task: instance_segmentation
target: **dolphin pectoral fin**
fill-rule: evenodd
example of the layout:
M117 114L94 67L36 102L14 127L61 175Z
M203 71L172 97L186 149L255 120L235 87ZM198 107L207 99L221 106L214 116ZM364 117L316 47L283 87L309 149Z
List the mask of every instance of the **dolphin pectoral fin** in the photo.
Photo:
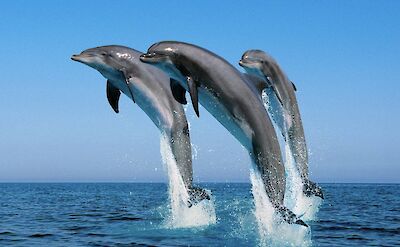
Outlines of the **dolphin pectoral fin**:
M182 104L186 105L187 103L186 96L185 98L186 91L179 83L179 82L174 79L170 78L170 84L172 93L176 101L177 101Z
M132 91L129 86L129 80L126 80L127 86L131 96L132 101L135 103L136 103L133 95Z
M107 81L107 87L106 85L107 97L108 101L112 108L116 113L119 113L119 109L118 104L121 93L119 89L114 86L108 79Z
M130 75L126 72L126 70L125 69L121 69L120 71L125 79L126 85L131 97L132 101L135 103L136 103L134 98L133 93L129 86L130 80L134 77Z
M188 83L189 93L191 98L192 104L197 116L199 117L198 97L197 85L195 80L190 76L190 71L184 65L180 65L176 68L180 71L182 75L186 77L187 85Z
M293 87L294 91L297 91L297 89L294 83L291 81L291 83Z
M188 189L189 198L188 205L189 208L205 199L210 200L211 198L207 191L201 188L197 187L190 187L192 188Z
M199 113L198 98L198 92L196 83L191 77L187 77L187 80L189 91L191 98L192 104L197 116L199 117Z

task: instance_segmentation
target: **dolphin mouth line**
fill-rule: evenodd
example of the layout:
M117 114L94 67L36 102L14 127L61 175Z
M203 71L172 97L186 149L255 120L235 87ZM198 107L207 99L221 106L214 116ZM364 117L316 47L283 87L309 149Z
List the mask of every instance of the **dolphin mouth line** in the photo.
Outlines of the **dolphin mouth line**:
M71 60L76 61L80 61L79 56L80 55L75 55L75 54L71 56Z
M238 64L242 67L248 67L257 63L256 61L243 60L241 59Z
M71 60L83 63L85 63L84 60L85 58L89 58L93 57L93 55L87 54L75 54L71 56Z
M156 60L161 59L167 57L167 55L157 53L153 52L154 53L148 53L140 55L140 57L139 57L142 62L147 62L158 61Z

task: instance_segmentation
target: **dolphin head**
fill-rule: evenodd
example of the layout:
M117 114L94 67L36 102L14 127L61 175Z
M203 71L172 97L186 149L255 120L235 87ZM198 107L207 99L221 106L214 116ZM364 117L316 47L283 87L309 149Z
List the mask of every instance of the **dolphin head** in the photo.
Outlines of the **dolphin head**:
M75 61L80 62L89 66L99 71L102 75L108 79L120 79L121 73L124 69L128 67L131 62L133 58L130 53L126 52L120 52L123 47L111 46L103 46L85 50L78 55L72 55L71 59Z
M197 116L199 116L198 99L198 95L197 86L189 70L186 66L188 61L183 54L185 48L188 44L180 42L169 41L165 41L154 44L149 48L147 53L140 56L140 61L151 64L157 67L167 73L170 77L178 82L182 86L184 90L188 91L191 97L193 106Z
M130 79L127 75L127 71L131 71L136 69L135 65L139 63L136 61L140 53L134 50L127 47L121 46L112 45L110 46L104 46L92 48L85 50L78 55L72 55L71 59L75 61L80 62L89 66L97 70L106 78L111 81L123 81L124 83L117 88L125 93L129 97L135 102L130 86Z
M260 50L247 50L242 56L241 60L239 61L239 65L245 69L249 74L252 74L262 78L265 79L265 77L263 73L262 72L263 68L263 64L266 63L266 58L268 55L264 52Z
M174 46L172 42L161 42L153 44L148 50L147 53L140 56L140 60L143 62L153 64L157 64L170 62L174 62L176 55L177 50Z
M289 81L277 63L273 58L263 51L259 50L247 50L243 55L240 61L239 60L239 65L245 69L249 74L252 74L264 79L274 92L281 105L284 106L286 99L289 99L289 92L286 83L290 83L290 87L292 87L295 89L294 85Z
M147 53L140 56L140 60L145 63L147 63L157 67L167 73L171 77L179 81L181 81L183 77L181 73L177 68L177 64L179 63L178 54L178 50L176 42L166 41L153 44L148 50Z

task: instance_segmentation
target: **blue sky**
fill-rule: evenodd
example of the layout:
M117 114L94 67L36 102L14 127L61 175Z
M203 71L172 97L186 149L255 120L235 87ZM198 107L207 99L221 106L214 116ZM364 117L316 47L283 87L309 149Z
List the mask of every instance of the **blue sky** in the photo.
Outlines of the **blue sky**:
M298 89L297 94L311 156L310 165L311 177L318 182L400 182L400 61L399 1L344 1L133 1L2 1L0 21L0 68L0 182L15 181L117 181L150 182L165 181L159 150L159 133L144 113L124 96L120 101L120 114L115 114L107 102L105 94L105 80L97 71L70 60L70 56L85 49L101 45L120 44L144 51L155 42L163 40L175 40L198 44L222 56L239 68L237 62L245 50L255 48L265 50L276 58ZM194 167L195 181L248 181L249 160L245 151L225 129L201 107L201 118L197 119L190 107L187 112L191 127L192 141L197 151Z

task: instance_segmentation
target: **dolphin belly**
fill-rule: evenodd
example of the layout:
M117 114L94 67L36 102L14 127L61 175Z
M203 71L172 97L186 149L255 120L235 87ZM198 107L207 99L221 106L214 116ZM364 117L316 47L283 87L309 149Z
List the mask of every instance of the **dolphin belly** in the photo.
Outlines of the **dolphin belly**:
M166 106L161 104L154 95L152 95L150 91L139 87L133 84L129 84L130 89L134 95L135 99L135 103L141 108L152 121L160 131L164 131L168 127L172 126L173 120L172 111ZM130 97L130 93L126 90L126 91L122 90L126 96ZM122 82L118 82L121 84Z
M252 142L250 137L251 135L251 131L249 127L245 123L238 121L214 95L206 89L200 87L198 90L199 97L199 101L204 108L214 117L248 150L251 151L252 147Z

